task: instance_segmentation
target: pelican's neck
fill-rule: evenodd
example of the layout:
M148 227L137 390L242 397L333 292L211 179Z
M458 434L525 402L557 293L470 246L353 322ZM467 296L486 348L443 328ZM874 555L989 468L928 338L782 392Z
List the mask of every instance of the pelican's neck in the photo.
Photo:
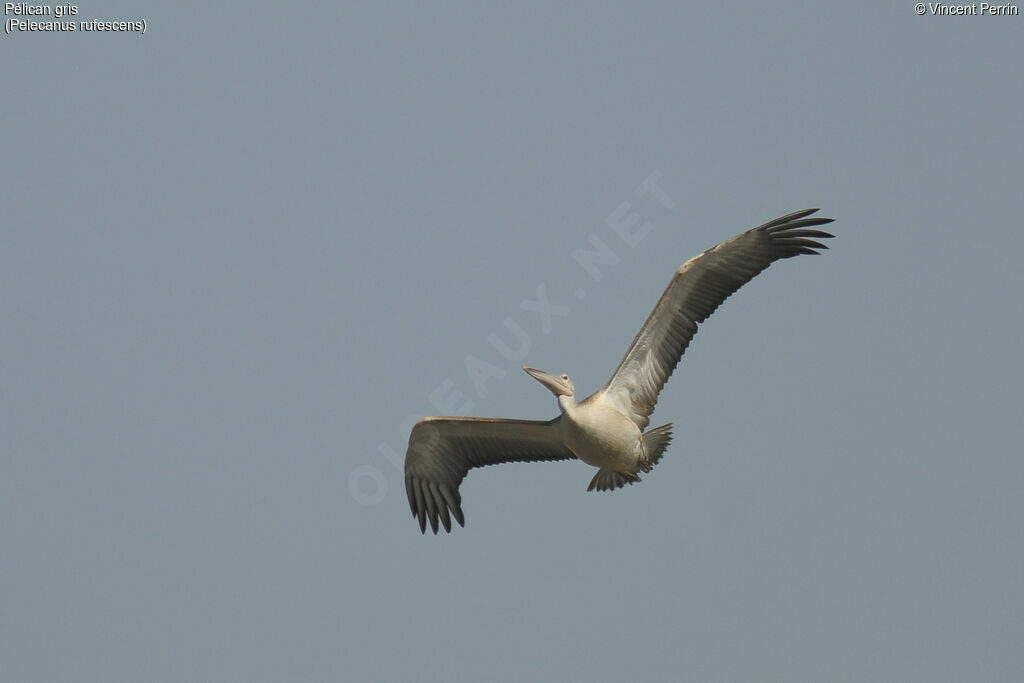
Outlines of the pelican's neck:
M557 400L561 411L564 414L572 414L576 407L576 401L573 395L559 395Z

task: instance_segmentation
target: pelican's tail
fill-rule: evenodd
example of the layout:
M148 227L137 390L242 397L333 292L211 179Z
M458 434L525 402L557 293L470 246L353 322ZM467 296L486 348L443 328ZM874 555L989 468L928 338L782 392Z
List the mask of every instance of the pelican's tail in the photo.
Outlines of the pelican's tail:
M642 435L645 458L647 459L640 464L640 469L645 472L650 471L659 461L672 438L672 423L661 426L650 430ZM588 491L596 490L601 491L612 490L641 481L640 477L634 473L603 469L600 469L594 477L588 487Z
M658 463L667 447L670 443L672 439L672 423L666 424L649 430L643 434L643 443L648 465L648 470Z
M640 477L633 473L616 471L614 470L600 469L589 484L587 491L599 490L597 491L613 490L621 487L627 484L631 484L641 481Z

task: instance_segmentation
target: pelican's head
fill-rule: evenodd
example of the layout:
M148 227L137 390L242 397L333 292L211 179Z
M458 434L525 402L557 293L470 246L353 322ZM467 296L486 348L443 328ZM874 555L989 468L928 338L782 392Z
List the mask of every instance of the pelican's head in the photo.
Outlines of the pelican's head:
M537 369L526 366L523 366L524 371L547 387L556 397L565 396L573 397L574 393L574 386L570 378L566 374L556 375Z

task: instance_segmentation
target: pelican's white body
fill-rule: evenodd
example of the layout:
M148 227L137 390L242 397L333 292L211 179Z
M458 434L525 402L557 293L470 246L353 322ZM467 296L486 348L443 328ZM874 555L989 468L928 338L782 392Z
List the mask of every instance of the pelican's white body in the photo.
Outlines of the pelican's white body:
M602 469L633 473L646 469L646 462L641 429L603 392L598 392L578 405L572 396L559 395L558 400L562 415L558 426L563 442L582 461L592 466Z

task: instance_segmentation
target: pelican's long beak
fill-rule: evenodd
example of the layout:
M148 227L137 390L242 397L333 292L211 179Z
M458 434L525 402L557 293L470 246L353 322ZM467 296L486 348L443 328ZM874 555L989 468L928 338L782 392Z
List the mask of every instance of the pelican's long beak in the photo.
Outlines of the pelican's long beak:
M539 369L523 366L523 370L540 382L557 396L566 395L573 395L573 390L569 384L559 376L547 372Z

